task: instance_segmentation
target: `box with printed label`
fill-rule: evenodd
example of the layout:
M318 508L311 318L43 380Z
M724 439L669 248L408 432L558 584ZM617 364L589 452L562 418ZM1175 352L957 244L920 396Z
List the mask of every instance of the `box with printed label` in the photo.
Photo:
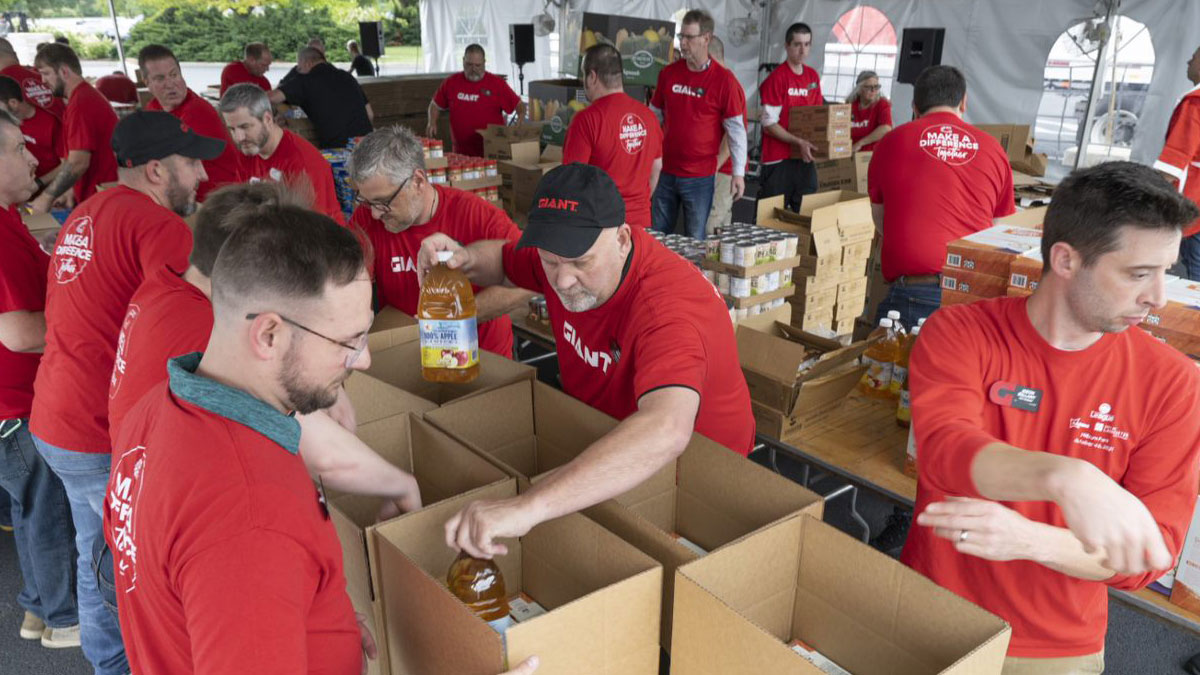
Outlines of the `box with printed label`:
M1032 292L1040 281L1043 270L1043 262L1042 251L1039 247L1017 256L1011 263L1008 284L1009 288Z
M669 20L589 13L582 14L581 31L578 43L579 49L578 76L582 78L582 57L588 48L597 44L608 44L616 48L622 58L623 78L625 83L643 85L649 87L656 86L659 71L675 59L675 21Z
M850 158L853 153L853 142L848 138L836 140L816 140L811 142L814 147L813 152L813 158L817 161L821 161ZM791 155L792 158L801 158L801 151L797 148L793 147Z
M1183 545L1171 590L1170 598L1171 602L1194 613L1200 614L1200 501L1194 509L1193 516Z
M583 110L589 103L583 84L579 79L555 79L551 80L537 80L529 82L529 117L535 122L545 122L540 139L544 144L561 146L565 145L566 131L574 115ZM647 98L647 88L642 85L630 83L624 87L625 93L639 102L645 102ZM645 120L646 124L657 123L656 119Z
M940 284L943 290L955 291L980 297L988 298L1005 296L1008 286L1008 279L949 267L943 267Z
M505 474L447 435L419 419L415 414L407 413L359 424L357 433L361 440L387 461L415 477L421 493L422 502L427 507L444 499L488 485L498 485L509 479ZM364 615L373 636L381 637L383 607L378 594L378 562L368 543L383 501L377 497L338 493L329 490L329 515L342 545L347 590L356 611ZM385 653L368 664L368 673L390 673Z
M406 343L372 354L371 365L365 372L375 378L438 405L521 380L532 380L536 372L534 368L510 360L483 350L479 351L480 366L479 376L470 382L462 383L429 382L421 376L420 340Z
M850 104L828 104L830 105L798 106L790 108L789 119L789 129L793 127L797 128L843 124L848 125L852 123L852 110Z
M977 301L990 299L990 298L971 294L955 290L943 288L941 294L941 301L940 306L944 307L959 304L969 304Z
M944 267L950 269L958 269L1001 278L1007 280L1009 276L1011 263L1017 256L1039 247L1041 243L1041 230L1011 225L997 225L948 243Z
M841 266L844 245L871 241L875 235L869 200L866 195L854 192L834 191L804 195L798 213L785 210L783 195L758 200L757 223L761 226L808 235L809 243L807 250L801 250L801 263L794 272L794 277L813 276L824 270Z
M671 671L673 675L725 675L729 673L789 673L818 675L821 671L789 646L797 639L854 675L891 675L899 673L939 673L957 675L1001 672L1012 631L1007 623L887 556L812 517L801 514L772 525L677 570Z
M1166 301L1165 307L1151 310L1144 323L1152 329L1159 328L1187 335L1200 336L1200 283L1179 277L1165 283Z
M654 675L658 672L662 577L662 565L587 517L578 513L541 523L518 539L500 539L509 552L494 559L502 573L512 609L516 599L536 602L545 612L512 624L501 636L448 591L444 578L457 553L445 544L444 523L472 501L480 499L510 499L518 495L514 479L502 484L453 498L377 526L372 533L379 559L379 594L384 610L384 624L375 641L386 642L392 675L494 675L534 654L541 660L539 672L586 675Z
M835 320L840 321L846 319L853 319L863 315L866 304L866 292L858 295L850 295L843 298L840 294L833 314ZM839 329L837 334L844 334Z

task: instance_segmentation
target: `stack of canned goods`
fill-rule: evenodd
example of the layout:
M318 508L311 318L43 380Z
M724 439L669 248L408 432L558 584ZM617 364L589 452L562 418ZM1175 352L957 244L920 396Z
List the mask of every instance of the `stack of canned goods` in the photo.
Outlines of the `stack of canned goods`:
M750 267L798 256L799 237L794 234L743 223L734 223L725 228L721 228L705 241L707 259L738 267Z

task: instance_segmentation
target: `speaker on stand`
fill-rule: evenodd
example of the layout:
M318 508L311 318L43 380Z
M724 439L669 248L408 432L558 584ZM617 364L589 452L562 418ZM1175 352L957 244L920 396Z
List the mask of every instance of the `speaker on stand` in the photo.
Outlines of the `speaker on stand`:
M945 34L945 28L904 28L898 54L899 63L896 81L901 83L914 84L917 78L923 70L931 66L940 65Z
M359 21L360 38L359 42L361 54L375 60L375 74L379 76L380 70L378 60L385 52L385 41L382 21Z
M534 28L532 24L510 24L509 28L510 46L510 60L518 66L519 73L520 96L524 97L524 82L523 65L535 61Z

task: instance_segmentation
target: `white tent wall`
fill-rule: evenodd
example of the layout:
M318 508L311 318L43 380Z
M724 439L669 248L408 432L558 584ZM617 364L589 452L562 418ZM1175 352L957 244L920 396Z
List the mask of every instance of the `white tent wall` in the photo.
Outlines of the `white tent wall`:
M813 28L813 50L808 63L821 72L825 46L839 17L854 7L871 6L886 14L899 37L904 27L944 27L947 33L941 62L962 68L968 80L968 121L976 123L1034 123L1043 91L1043 74L1050 49L1061 32L1096 12L1097 0L912 0L770 0L770 17L760 28L760 39L767 42L768 61L782 61L784 31L793 21L804 21ZM1200 3L1175 0L1123 0L1118 12L1149 26L1155 54L1154 72L1133 142L1132 159L1149 164L1159 153L1173 104L1190 86L1185 77L1187 61L1200 42L1193 28L1200 24ZM463 46L476 39L488 49L489 69L509 74L515 85L516 68L508 62L507 27L547 10L563 24L561 13L552 4L544 11L544 0L507 0L498 3L475 0L424 0L421 4L422 33L427 70L458 70ZM742 16L762 17L758 0L569 0L570 9L647 18L670 19L682 8L703 8L714 15L717 35L725 40L727 61L747 92L750 107L756 107L760 44L752 39L737 45L727 37L726 22ZM558 77L557 64L550 63L548 38L538 38L538 62L526 67L527 80ZM891 94L897 124L911 118L912 86L896 83ZM469 30L475 17L479 28Z

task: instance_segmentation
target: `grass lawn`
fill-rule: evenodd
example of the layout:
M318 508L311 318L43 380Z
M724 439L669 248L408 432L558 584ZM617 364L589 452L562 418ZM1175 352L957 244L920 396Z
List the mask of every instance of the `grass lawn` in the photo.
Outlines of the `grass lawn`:
M385 54L379 60L381 64L387 64L391 63L398 64L415 64L420 62L422 53L422 49L420 45L407 45L403 46L390 46L386 47Z

